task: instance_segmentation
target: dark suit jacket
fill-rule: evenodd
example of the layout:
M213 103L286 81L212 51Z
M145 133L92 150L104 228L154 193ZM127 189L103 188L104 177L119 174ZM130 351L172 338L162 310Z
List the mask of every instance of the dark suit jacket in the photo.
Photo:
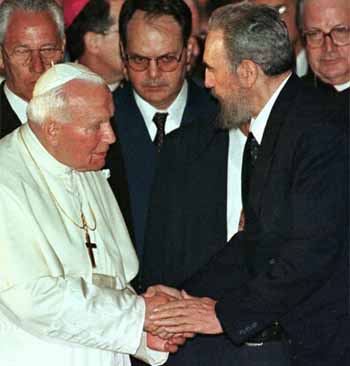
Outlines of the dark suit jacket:
M150 137L141 114L136 104L131 85L127 83L123 88L117 89L114 94L114 98L116 109L113 127L119 141L110 148L110 158L108 158L108 164L115 179L110 181L111 186L114 192L117 192L121 174L120 161L117 156L121 155L125 166L124 183L126 179L129 196L131 217L129 229L134 233L135 245L139 258L142 258L144 243L143 244L145 226L149 203L149 198L157 159L159 154L156 149ZM188 98L180 126L190 124L200 117L204 125L215 117L217 110L216 102L212 99L206 91L189 80ZM114 174L117 170L120 174ZM119 152L115 151L119 148Z
M3 83L0 86L0 138L1 138L8 134L21 125L21 123L18 117L11 107L6 96L4 92L4 86L5 82L1 82Z
M348 189L349 185L348 168L348 116L340 99L308 88L296 77L292 76L283 89L272 109L264 134L252 182L248 205L245 209L245 230L237 234L207 265L183 285L189 292L201 296L210 296L218 300L216 311L226 335L235 344L242 344L276 321L280 322L290 342L290 350L294 365L337 365L349 344L345 335L349 330L349 320L347 316L348 294L349 285L348 280Z

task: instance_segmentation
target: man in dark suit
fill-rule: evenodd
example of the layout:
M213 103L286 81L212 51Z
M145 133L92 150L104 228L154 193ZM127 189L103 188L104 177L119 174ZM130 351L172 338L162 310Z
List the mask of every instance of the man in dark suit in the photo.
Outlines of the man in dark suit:
M0 5L0 23L5 25L0 40L1 45L0 66L4 71L6 81L1 84L0 89L0 138L6 135L27 121L26 112L27 105L32 96L32 92L36 81L52 64L62 60L65 40L63 16L61 8L52 0L46 1L42 0L28 1L7 0Z
M145 224L148 210L150 192L153 180L156 163L165 135L183 125L189 124L198 118L205 124L214 119L216 112L216 103L205 90L186 79L186 70L191 54L191 48L188 42L191 32L191 13L187 5L181 0L126 0L122 7L119 19L119 26L123 57L130 82L115 91L114 99L118 112L115 117L114 126L118 141L111 149L107 164L111 171L110 185L117 196L120 183L126 178L130 201L132 224L130 228L134 235L135 247L142 265L142 259ZM120 167L122 162L125 167L125 176Z
M305 39L307 55L312 72L304 78L305 80L314 86L324 89L328 87L334 91L341 92L345 91L348 96L347 102L349 103L350 77L350 24L349 20L350 6L348 0L299 0L299 22Z
M348 294L348 118L339 99L306 87L297 77L291 74L293 55L286 28L275 11L268 7L244 4L236 6L227 6L216 12L210 24L204 57L206 65L206 86L211 88L219 100L222 110L220 115L224 125L232 128L251 118L250 131L244 154L242 181L245 226L208 264L182 285L192 295L211 297L198 298L164 288L155 287L149 291L168 291L183 299L159 308L153 319L161 334L181 332L196 332L204 334L223 334L232 345L232 363L235 355L238 364L258 365L262 364L323 365L340 365L345 358L348 345L349 320L347 312ZM277 356L276 347L259 361L256 351L280 343L282 352ZM189 157L188 166L195 165L201 156ZM207 197L203 197L195 204L204 206ZM195 248L202 246L200 240ZM197 230L204 228L199 223Z

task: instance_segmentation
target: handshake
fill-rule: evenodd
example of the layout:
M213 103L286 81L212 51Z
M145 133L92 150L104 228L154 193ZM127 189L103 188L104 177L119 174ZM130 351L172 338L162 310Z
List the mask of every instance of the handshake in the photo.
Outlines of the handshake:
M145 301L146 307L146 312L144 325L144 329L147 333L147 343L148 347L159 351L163 351L173 353L177 351L179 346L183 345L188 338L193 338L196 333L205 334L219 334L223 332L221 325L216 315L215 308L216 301L210 298L205 297L201 298L191 296L184 291L161 285L156 285L148 288L146 292L142 295Z

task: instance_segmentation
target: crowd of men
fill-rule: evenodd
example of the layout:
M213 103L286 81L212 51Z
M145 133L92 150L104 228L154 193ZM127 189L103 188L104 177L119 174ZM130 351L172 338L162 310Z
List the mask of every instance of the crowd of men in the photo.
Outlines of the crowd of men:
M346 0L62 0L0 0L0 68L4 79L0 89L0 366L80 366L155 365L182 366L342 366L350 363L349 254L349 148L350 62L350 3Z

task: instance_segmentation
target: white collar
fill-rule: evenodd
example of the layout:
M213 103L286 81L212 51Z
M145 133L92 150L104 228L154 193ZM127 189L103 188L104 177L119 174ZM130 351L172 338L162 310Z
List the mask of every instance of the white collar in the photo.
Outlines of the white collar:
M300 77L304 76L307 74L308 70L308 62L306 53L305 49L302 49L298 54L296 58L296 74Z
M256 118L251 118L250 129L258 143L261 144L261 143L266 125L273 106L276 100L282 89L292 74L289 74L281 83L278 88L277 88L263 108L259 113Z
M176 98L170 106L165 110L159 110L157 109L137 94L135 90L133 90L134 95L136 103L141 113L152 140L154 139L157 130L155 125L153 121L154 114L158 112L167 112L168 114L167 121L165 125L165 132L166 134L174 130L180 126L182 118L183 113L187 102L188 90L188 84L185 79L183 85L179 93Z
M50 174L61 176L68 175L72 173L73 169L63 164L54 158L45 148L38 139L32 130L29 124L24 124L21 128L22 135L25 143L24 150L29 149L30 153L35 161L41 169L46 171Z
M347 82L346 82L342 84L338 85L334 85L334 88L339 92L340 92L349 88L350 88L350 81L349 81Z
M27 121L27 117L26 113L28 102L27 102L18 96L14 93L8 88L6 83L5 82L4 88L4 92L6 96L11 107L18 117L22 124L26 123Z

